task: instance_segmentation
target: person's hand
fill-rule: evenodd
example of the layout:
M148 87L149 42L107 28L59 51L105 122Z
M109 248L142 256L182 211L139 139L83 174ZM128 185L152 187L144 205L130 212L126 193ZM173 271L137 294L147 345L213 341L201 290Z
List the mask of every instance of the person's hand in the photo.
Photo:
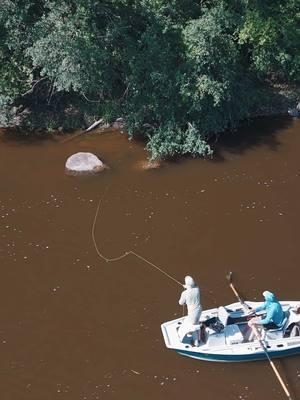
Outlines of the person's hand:
M250 326L250 327L259 321L261 319L258 317L254 317L256 318L252 318L249 322L248 320L248 326Z

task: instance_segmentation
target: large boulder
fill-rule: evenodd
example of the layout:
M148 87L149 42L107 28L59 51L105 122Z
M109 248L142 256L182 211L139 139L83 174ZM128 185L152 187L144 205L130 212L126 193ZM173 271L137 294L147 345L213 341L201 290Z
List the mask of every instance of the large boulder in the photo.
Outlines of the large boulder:
M79 152L74 154L67 159L65 167L67 173L76 174L81 174L96 173L103 170L105 167L101 160L98 159L98 157L91 153L85 152Z

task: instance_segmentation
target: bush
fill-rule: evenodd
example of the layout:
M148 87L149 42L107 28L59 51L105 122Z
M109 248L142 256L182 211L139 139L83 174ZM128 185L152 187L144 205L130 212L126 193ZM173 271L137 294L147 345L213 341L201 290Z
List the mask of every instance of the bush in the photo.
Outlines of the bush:
M187 129L183 130L173 125L169 124L169 125L160 127L154 130L148 140L147 147L151 155L150 159L153 160L158 159L169 158L181 155L189 154L193 156L210 156L214 153L200 133L193 125L189 125Z

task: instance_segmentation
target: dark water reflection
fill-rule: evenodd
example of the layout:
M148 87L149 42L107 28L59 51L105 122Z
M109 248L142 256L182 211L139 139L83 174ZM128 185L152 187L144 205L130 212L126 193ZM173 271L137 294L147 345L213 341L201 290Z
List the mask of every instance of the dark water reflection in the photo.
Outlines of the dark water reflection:
M232 133L220 136L216 148L214 161L224 161L223 150L235 154L242 154L249 151L249 149L254 149L261 146L267 146L270 150L277 151L280 147L281 142L278 136L284 130L286 130L293 125L293 120L289 117L281 117L258 118L254 121L246 121L240 129Z
M165 349L159 324L181 314L181 308L177 304L180 288L173 282L131 256L111 265L98 259L92 243L91 228L98 200L108 186L97 225L97 242L107 257L113 257L132 249L162 267L180 281L187 272L195 276L203 289L203 304L205 308L234 301L224 278L229 269L236 271L236 285L248 299L261 298L261 292L266 289L275 291L281 299L299 299L299 235L300 165L298 153L300 142L300 121L284 119L263 119L243 128L243 134L221 143L218 148L219 162L190 159L163 165L161 169L149 170L140 169L146 155L142 146L115 132L82 136L70 141L60 138L37 140L32 143L2 133L0 149L1 196L0 201L0 258L1 264L0 301L1 391L3 399L15 400L92 399L179 399L194 396L210 399L283 399L283 394L268 365L263 362L233 365L198 362L175 354ZM72 177L64 175L64 164L67 157L76 151L92 151L111 167L100 175L89 177ZM279 365L293 392L300 395L300 377L299 356L281 361Z

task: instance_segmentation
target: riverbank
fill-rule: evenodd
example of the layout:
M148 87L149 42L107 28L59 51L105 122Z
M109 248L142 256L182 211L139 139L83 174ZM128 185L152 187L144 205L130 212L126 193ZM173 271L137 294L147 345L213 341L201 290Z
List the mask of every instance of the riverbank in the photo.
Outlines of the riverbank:
M62 111L61 115L54 116L53 113L43 111L44 119L38 116L39 125L32 129L28 129L27 118L31 119L29 111L26 109L21 112L15 112L15 116L12 120L14 123L10 125L10 128L21 132L25 131L27 136L34 136L57 135L59 136L76 132L75 136L81 135L86 131L95 130L102 132L112 129L118 130L122 133L126 132L126 116L120 116L114 120L108 121L100 115L89 116L77 109L73 119L71 128L69 122L72 118L69 114L65 126L63 116L66 113ZM264 85L257 89L256 98L254 105L249 111L246 119L252 120L258 117L289 115L288 110L295 109L300 100L300 85L283 84L273 83L269 82L268 86ZM159 127L144 123L138 131L142 133L136 136L142 138L147 146L146 135L151 136L151 131L155 131ZM213 153L215 146L215 141L221 138L229 130L227 129L215 136L211 134L207 139L208 147ZM50 120L62 121L60 126L48 126ZM161 159L165 157L154 157L150 150L149 157L152 161ZM180 152L176 153L170 158L181 156ZM170 136L170 145L172 146L171 140L172 136ZM241 127L243 120L240 120ZM66 138L67 141L73 138ZM78 132L81 128L83 132ZM238 126L234 131L238 130Z
M283 83L271 83L267 86L263 85L257 90L257 101L249 112L248 118L253 118L259 116L264 116L288 114L288 110L291 108L295 108L300 100L300 85ZM86 116L83 111L81 115L79 109L74 117L78 121L78 125L73 128L61 126L51 127L47 127L47 119L51 119L52 115L49 111L48 115L45 111L45 116L49 116L45 120L39 119L40 126L35 127L34 131L46 130L49 131L56 131L62 133L71 129L77 130L81 128L86 129L96 121L90 116ZM29 114L29 110L25 109L20 112L15 108L12 108L10 113L15 114L9 127L14 128L21 128ZM97 128L123 128L123 118L118 118L114 121L105 121L100 115L96 118L101 119L101 123L97 124ZM151 129L151 125L145 124L141 128L146 127ZM7 127L2 124L1 128ZM4 119L0 117L0 121Z
M300 85L281 84L277 83L262 87L258 92L261 97L257 108L253 108L250 113L250 118L261 116L281 115L284 114L288 115L288 110L291 108L295 108L300 100Z
M276 115L289 115L287 110L295 108L300 101L300 85L292 85L284 83L273 83L268 86L264 85L258 91L258 100L256 104L249 112L248 118L251 119L256 117L260 117ZM94 127L98 129L100 128L105 129L109 128L120 129L124 129L124 123L125 119L121 117L117 119L113 122L109 123L103 119ZM154 127L149 124L144 124L140 129L150 129ZM89 119L88 124L94 124L94 121L90 120ZM91 127L86 126L87 130Z

